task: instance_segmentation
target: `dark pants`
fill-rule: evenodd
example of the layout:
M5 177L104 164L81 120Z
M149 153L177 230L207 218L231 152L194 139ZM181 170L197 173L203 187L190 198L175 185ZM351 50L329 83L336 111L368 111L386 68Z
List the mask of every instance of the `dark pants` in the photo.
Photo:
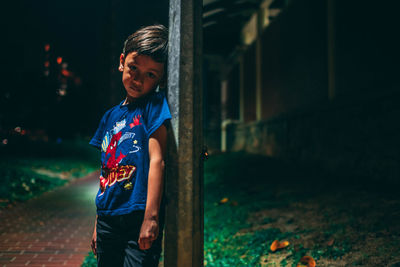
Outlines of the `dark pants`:
M145 250L140 250L138 243L140 229L144 218L144 211L135 211L129 214L114 216L98 216L96 230L97 228L97 238L96 242L97 248L97 261L99 267L143 267L154 267L158 266L161 251L164 221L163 223L164 216L160 213L159 232L158 238L152 243L151 249Z

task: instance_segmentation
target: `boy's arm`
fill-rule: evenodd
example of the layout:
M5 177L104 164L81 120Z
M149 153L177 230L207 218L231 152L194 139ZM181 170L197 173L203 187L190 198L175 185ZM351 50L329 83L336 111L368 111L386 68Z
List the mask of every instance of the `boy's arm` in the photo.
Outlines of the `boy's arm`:
M148 179L148 184L146 208L144 216L144 220L140 232L139 241L139 247L142 249L149 249L153 241L157 238L159 229L158 223L159 219L159 212L161 200L163 192L164 163L164 159L167 137L167 131L165 126L161 125L149 138L149 149L150 165Z

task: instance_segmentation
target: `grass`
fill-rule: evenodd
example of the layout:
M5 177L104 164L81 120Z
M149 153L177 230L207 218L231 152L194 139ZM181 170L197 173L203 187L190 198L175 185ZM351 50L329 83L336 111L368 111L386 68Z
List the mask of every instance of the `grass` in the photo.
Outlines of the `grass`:
M85 258L81 266L82 267L97 267L97 261L94 254L92 253L94 252L89 252L87 256Z
M282 232L278 227L258 227L276 222L276 218L262 216L253 220L251 215L266 209L284 207L291 201L292 197L277 199L273 182L274 176L278 176L282 179L288 178L292 175L286 171L279 162L265 157L240 153L232 153L213 156L205 165L205 215L204 250L205 265L210 266L261 266L266 256L271 253L269 247L274 240L282 240L293 239L297 233L291 232ZM299 246L292 249L291 257L297 261L309 251L303 247ZM276 266L286 266L285 260Z
M0 207L4 207L20 201L24 201L60 186L64 185L73 180L85 176L98 168L98 152L94 149L89 147L86 141L82 140L64 141L60 143L52 142L30 142L26 140L19 140L20 142L0 147L0 175L2 178L2 185L0 188Z
M240 266L241 264L249 266L256 266L259 262L261 256L267 253L269 244L276 239L285 238L285 235L275 228L264 229L254 232L242 231L252 227L252 223L246 220L249 213L258 211L261 208L271 205L269 201L270 196L266 191L263 195L257 193L258 190L254 184L260 175L257 158L249 157L244 161L239 154L228 154L211 157L209 161L205 164L205 200L204 207L205 211L204 242L205 263L208 266ZM229 201L221 203L224 198ZM252 198L248 197L250 194Z

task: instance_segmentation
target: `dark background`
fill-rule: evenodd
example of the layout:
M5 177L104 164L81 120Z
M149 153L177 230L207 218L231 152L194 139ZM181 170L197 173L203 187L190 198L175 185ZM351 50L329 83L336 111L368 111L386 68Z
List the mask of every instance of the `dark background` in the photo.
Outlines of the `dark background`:
M32 134L38 132L52 138L92 134L103 112L114 104L119 102L124 94L120 75L117 69L119 55L126 37L142 26L155 23L168 24L168 1L106 1L73 1L10 1L2 8L1 23L3 31L1 45L2 54L0 96L0 130L3 136L18 126ZM61 65L56 63L57 57L62 57L62 61L68 63L69 78L61 74ZM66 95L60 96L57 92L63 83L66 84ZM45 61L49 61L49 76L45 75ZM46 53L45 44L50 44L50 50Z

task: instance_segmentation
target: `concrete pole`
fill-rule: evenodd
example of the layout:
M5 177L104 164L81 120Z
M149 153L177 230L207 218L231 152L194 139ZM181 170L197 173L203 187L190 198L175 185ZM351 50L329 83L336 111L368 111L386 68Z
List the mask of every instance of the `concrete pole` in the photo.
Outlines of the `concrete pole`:
M166 196L167 200L164 248L164 266L170 267L203 266L204 220L203 197L203 164L201 156L202 146L202 58L202 0L170 0L168 83L168 100L172 114L171 127L169 131L166 180Z

